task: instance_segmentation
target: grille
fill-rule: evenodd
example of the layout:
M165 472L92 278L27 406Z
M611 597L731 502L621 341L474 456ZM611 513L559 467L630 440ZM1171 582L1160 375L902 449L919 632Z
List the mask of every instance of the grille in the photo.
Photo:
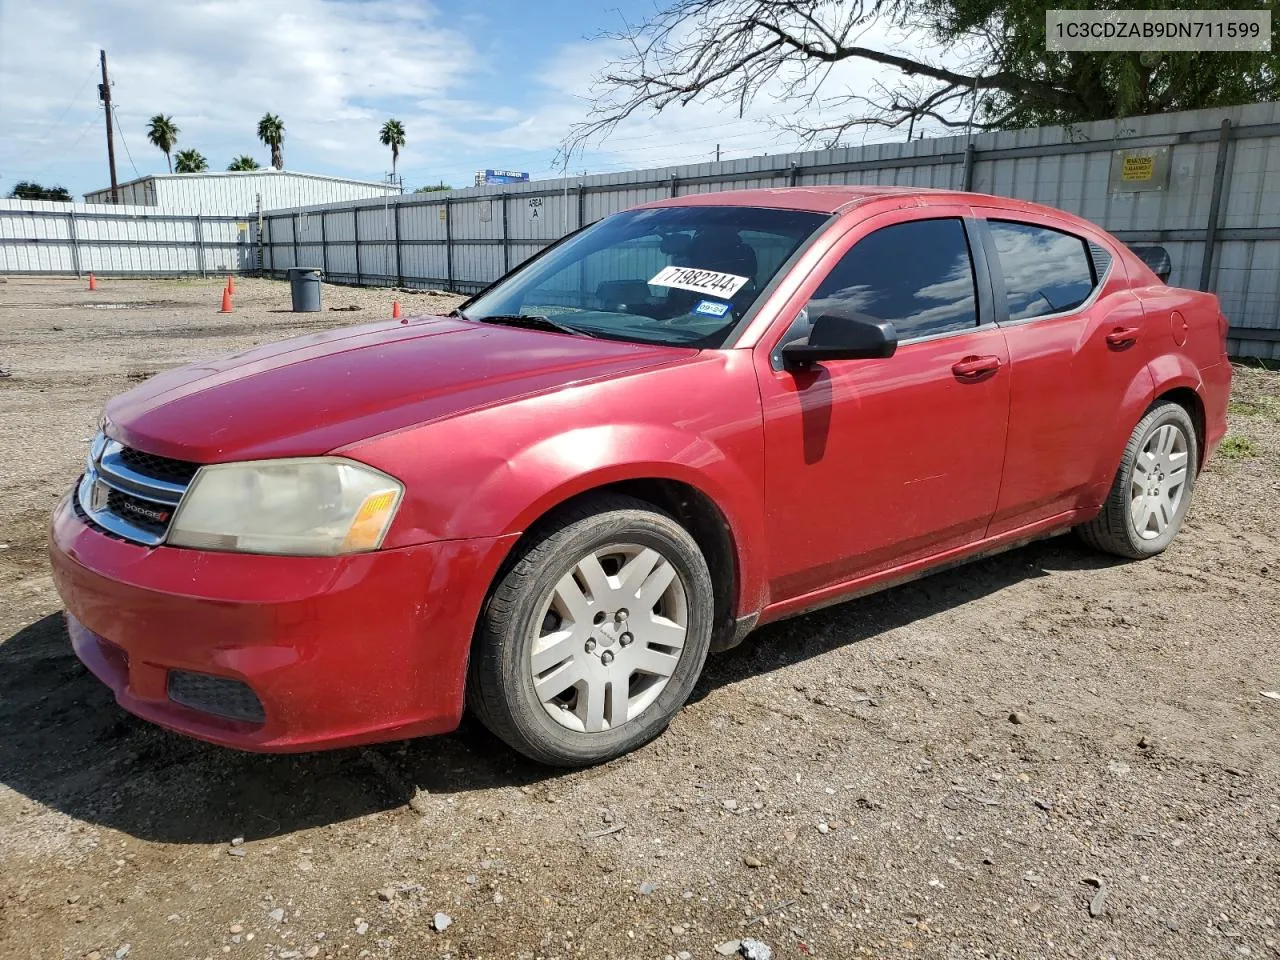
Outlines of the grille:
M122 445L99 434L93 443L85 473L80 482L76 499L81 512L93 523L108 533L127 540L150 546L163 542L173 516L186 490L199 468L198 464L154 455Z
M165 505L152 502L113 488L108 490L106 504L107 510L146 531L158 536L163 536L167 531L168 523L172 516L173 508Z
M174 702L207 713L229 719L258 724L265 723L265 711L259 698L247 684L237 680L198 673L174 670L169 672L167 686L168 698Z
M199 468L199 464L154 455L133 448L121 447L119 453L120 462L131 469L154 479L184 485L188 485Z

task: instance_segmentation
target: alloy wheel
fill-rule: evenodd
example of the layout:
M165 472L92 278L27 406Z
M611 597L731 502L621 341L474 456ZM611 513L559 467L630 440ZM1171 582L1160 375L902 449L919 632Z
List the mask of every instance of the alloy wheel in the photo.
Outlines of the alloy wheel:
M677 570L658 550L632 543L619 543L593 549L561 577L540 606L529 661L535 695L555 722L575 732L594 733L612 729L640 716L661 695L681 659L690 621L686 589Z
M1178 513L1186 488L1188 473L1188 438L1180 427L1173 423L1165 423L1150 434L1135 460L1131 479L1130 508L1134 529L1141 539L1152 540L1162 536Z

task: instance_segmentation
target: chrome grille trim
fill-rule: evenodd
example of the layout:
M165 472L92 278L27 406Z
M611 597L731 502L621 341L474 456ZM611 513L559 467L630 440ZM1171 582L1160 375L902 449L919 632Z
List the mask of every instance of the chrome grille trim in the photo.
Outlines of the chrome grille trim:
M164 536L147 531L114 514L104 507L97 509L93 508L92 503L93 488L98 479L96 472L87 470L81 480L77 495L80 506L88 518L107 531L125 539L148 546L156 546L163 542Z
M185 485L146 476L133 470L124 463L121 457L122 445L115 441L108 441L99 458L96 469L100 477L110 486L143 499L176 507L186 489Z
M156 546L164 542L172 518L187 489L186 485L148 476L128 466L122 459L123 445L100 434L92 442L85 472L79 483L76 495L79 508L89 520L110 533L127 540L147 546ZM149 529L112 510L107 497L95 508L95 488L98 484L125 497L167 509L170 517L163 524L163 530ZM159 520L152 526L160 526Z

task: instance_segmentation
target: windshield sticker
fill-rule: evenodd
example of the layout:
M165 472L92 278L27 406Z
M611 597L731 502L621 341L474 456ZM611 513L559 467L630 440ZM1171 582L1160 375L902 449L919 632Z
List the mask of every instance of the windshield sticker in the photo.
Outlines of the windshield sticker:
M673 265L663 269L649 281L649 285L673 287L722 298L730 298L748 281L747 277L713 271Z
M729 304L708 300L702 300L694 308L693 313L718 318L724 317L730 308Z

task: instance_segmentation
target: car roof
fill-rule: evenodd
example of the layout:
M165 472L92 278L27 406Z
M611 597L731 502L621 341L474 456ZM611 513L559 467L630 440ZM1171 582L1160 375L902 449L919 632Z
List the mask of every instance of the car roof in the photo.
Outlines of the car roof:
M961 191L905 186L870 186L824 185L793 187L744 189L689 194L639 205L636 208L698 205L763 207L800 210L830 214L838 213L876 200L914 198L922 206L952 203L977 203L985 206L1076 219L1073 215L1041 205L1011 198Z

